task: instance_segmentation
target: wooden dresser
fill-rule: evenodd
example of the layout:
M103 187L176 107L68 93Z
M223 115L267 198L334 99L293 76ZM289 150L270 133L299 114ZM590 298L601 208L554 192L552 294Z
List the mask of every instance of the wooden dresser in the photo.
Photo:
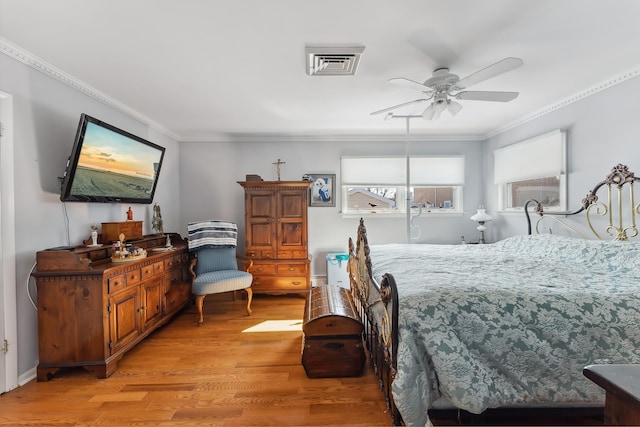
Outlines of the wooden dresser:
M245 189L245 255L253 260L253 265L250 270L254 277L252 287L254 293L297 293L306 294L310 287L310 264L308 250L308 230L307 217L309 188L312 182L304 181L244 181L238 183Z
M147 250L147 257L132 261L115 263L111 261L112 248L108 245L95 248L82 246L69 250L45 250L37 253L37 270L32 273L37 287L39 362L37 369L37 381L46 381L61 368L80 366L94 371L98 378L106 378L116 370L117 363L125 353L156 329L170 320L191 299L191 277L188 271L189 257L186 241L176 234L171 234L173 249L165 248L166 236L147 236L129 243Z

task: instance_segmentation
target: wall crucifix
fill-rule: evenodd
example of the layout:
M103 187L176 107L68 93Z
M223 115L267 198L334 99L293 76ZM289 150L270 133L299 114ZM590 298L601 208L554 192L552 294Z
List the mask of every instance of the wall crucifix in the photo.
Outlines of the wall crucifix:
M286 162L282 161L280 160L282 159L277 159L277 161L272 163L272 164L276 166L276 168L277 180L280 181L281 179L281 165L286 164Z

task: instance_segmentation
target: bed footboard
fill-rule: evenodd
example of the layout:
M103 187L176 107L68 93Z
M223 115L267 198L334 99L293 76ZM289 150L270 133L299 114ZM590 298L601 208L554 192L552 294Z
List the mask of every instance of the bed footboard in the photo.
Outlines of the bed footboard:
M349 237L349 262L348 267L352 297L364 326L365 342L372 366L379 380L380 386L385 397L392 419L393 425L402 425L402 418L395 405L392 394L391 385L395 377L397 368L398 327L398 295L395 281L392 275L388 273L383 276L381 282L377 283L372 274L371 261L364 220L360 219L356 244Z

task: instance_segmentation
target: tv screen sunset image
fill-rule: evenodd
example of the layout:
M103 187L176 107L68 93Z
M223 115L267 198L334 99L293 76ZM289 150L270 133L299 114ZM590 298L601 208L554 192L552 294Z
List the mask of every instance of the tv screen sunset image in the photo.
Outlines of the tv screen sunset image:
M129 198L148 198L152 191L154 180L163 151L93 123L89 122L86 129L76 171L71 190L71 195L78 195Z

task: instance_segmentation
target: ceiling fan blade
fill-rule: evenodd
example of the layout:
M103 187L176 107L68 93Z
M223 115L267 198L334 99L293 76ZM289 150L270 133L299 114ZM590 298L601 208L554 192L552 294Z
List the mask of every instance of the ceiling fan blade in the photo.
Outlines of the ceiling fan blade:
M434 92L431 88L423 84L409 79L403 78L393 78L387 81L395 85L418 90L425 92Z
M508 57L470 75L458 81L454 86L458 89L462 89L494 77L519 67L523 65L523 62L521 58Z
M453 95L456 99L467 100L491 101L498 102L508 102L518 97L519 93L517 92L508 92L486 91L464 91Z
M411 101L400 104L380 110L370 113L370 115L375 115L393 110L399 108L413 104L423 102L428 100L426 99L417 99L412 101Z

